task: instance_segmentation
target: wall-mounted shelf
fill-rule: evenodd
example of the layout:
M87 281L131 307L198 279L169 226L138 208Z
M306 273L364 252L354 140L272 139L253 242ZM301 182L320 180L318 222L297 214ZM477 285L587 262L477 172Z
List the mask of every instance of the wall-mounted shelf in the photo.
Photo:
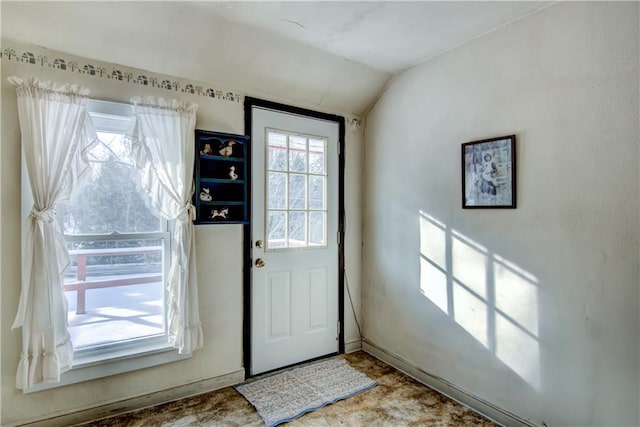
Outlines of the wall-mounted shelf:
M247 136L200 130L195 130L196 152L194 174L196 189L194 196L194 205L197 211L195 224L248 224L247 193L247 155L249 148L249 137Z

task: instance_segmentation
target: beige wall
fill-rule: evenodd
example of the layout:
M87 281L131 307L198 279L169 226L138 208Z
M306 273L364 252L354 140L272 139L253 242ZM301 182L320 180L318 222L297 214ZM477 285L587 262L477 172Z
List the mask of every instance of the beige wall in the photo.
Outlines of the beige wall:
M366 117L365 156L363 303L366 339L429 372L539 425L638 425L639 379L639 104L639 3L559 3L521 21L509 25L398 76ZM465 210L461 208L460 145L464 142L515 133L518 139L518 208L514 210Z
M20 330L10 330L19 297L20 275L20 230L21 226L20 199L20 136L16 105L15 89L7 83L7 76L32 77L63 83L80 84L90 89L92 98L125 102L134 96L154 95L188 100L199 104L196 128L244 134L244 113L242 96L233 101L204 97L118 81L9 60L5 55L2 60L2 143L0 147L0 167L2 171L0 212L2 236L0 240L1 268L1 383L2 425L46 418L236 372L242 368L242 225L196 226L200 307L200 312L204 333L205 347L195 352L192 359L51 390L24 395L15 388L15 373L20 351ZM362 141L362 129L347 127L346 205L348 230L346 252L347 270L356 309L360 309L361 232L360 223L360 165ZM14 48L19 55L26 49L38 55L46 55L52 61L54 57L71 58L80 64L89 63L105 67L110 73L114 66L11 42L3 41L3 48ZM346 343L360 339L347 301L345 311ZM118 67L138 75L140 71ZM288 102L285 96L274 101ZM168 77L173 81L186 82L180 79Z

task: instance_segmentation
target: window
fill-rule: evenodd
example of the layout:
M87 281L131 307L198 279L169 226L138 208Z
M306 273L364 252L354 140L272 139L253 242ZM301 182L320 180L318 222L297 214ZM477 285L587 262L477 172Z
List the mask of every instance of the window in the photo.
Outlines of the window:
M67 299L69 329L74 345L74 362L87 358L109 359L117 355L137 353L154 345L167 347L165 288L164 283L168 268L171 241L168 222L157 217L148 207L143 194L136 189L137 174L134 168L125 134L131 123L131 106L92 100L88 107L99 138L86 155L92 168L70 200L57 205L57 218L63 232L72 261L64 280L65 295Z
M267 129L267 154L266 158L267 182L267 214L266 219L267 249L277 249L315 247L323 247L327 245L326 226L327 211L326 188L327 182L326 159L327 139L291 133L279 130Z
M88 108L99 137L84 153L92 167L76 186L70 200L60 201L55 205L56 219L63 233L72 260L62 284L67 302L68 329L74 345L72 368L61 376L61 382L25 385L22 392L29 393L190 358L190 353L174 349L167 332L167 298L165 285L169 267L174 221L167 221L155 216L147 204L146 195L138 189L138 182L126 136L133 121L133 105L90 100ZM24 190L22 202L24 225L33 205L33 194ZM23 188L29 188L27 167L23 164Z

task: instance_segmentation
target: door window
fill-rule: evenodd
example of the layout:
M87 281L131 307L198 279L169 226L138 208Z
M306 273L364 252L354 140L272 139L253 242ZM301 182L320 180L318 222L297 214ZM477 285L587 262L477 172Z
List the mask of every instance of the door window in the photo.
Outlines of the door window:
M308 135L302 135L274 129L266 129L267 148L266 165L266 222L267 250L279 249L315 247L326 247L327 241L326 221L327 217L327 172L326 163L327 139Z

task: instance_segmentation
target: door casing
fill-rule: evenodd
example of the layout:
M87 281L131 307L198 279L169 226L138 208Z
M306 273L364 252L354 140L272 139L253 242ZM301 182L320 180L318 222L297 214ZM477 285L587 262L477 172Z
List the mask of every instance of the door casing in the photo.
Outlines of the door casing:
M345 350L344 333L344 243L345 239L344 230L344 209L345 131L345 121L344 117L315 111L251 97L245 97L244 105L245 123L245 135L251 135L252 129L252 107L258 107L291 114L330 121L338 123L338 170L339 174L338 181L338 230L339 234L338 247L338 317L339 322L338 339L338 353L342 354ZM251 377L251 333L251 321L252 305L251 301L252 277L251 240L252 232L251 223L243 225L243 360L246 378ZM251 195L252 170L249 166L247 177L247 194ZM252 213L251 197L247 197L249 219ZM250 149L247 164L251 165Z

